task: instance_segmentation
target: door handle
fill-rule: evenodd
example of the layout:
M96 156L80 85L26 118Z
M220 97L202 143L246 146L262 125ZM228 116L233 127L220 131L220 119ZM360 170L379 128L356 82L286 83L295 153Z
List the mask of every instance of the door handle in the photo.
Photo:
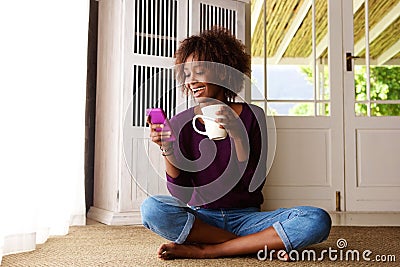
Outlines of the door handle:
M353 56L351 52L347 52L346 55L346 70L349 71L353 71L353 67L352 60L356 58L361 58L357 56Z

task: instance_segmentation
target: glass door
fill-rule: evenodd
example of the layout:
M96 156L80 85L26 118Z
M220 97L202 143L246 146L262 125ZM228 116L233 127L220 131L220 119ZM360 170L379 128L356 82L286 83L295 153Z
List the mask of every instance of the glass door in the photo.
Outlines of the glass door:
M274 117L276 125L277 141L275 158L268 176L264 194L265 198L264 208L269 210L284 206L305 205L312 205L321 207L331 211L343 209L342 203L344 192L343 143L343 96L341 61L342 50L340 44L342 36L341 3L335 0L300 0L296 1L278 0L252 1L252 23L251 27L252 43L253 80L252 103L263 107L269 115Z
M400 144L400 4L398 0L379 1L375 0L349 1L343 0L343 22L344 50L343 59L345 63L344 78L344 107L345 149L346 211L400 211L400 160L399 156Z

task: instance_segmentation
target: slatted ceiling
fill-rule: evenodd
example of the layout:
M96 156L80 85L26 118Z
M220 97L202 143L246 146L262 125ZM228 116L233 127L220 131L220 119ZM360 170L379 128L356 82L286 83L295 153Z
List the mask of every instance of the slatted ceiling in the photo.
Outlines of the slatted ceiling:
M328 48L326 48L320 56L320 58L328 58Z
M384 31L370 44L370 57L375 58L377 58L380 54L388 49L396 43L400 38L400 17ZM358 55L361 57L365 57L365 49Z
M310 9L307 14L302 24L291 41L283 57L307 57L311 55L312 51L312 10ZM323 37L328 34L327 29L328 29L327 24L327 0L316 0L316 40L317 46Z
M267 57L273 57L282 41L290 26L293 21L298 10L304 2L304 0L294 0L290 1L274 0L267 0L266 4L267 8L266 13L266 19L267 45ZM255 31L252 37L252 51L257 54L252 55L258 57L263 56L261 47L263 46L263 27L262 18L264 11L262 7Z
M143 0L139 1L135 1L135 9L134 46L134 53L137 54L149 55L165 57L172 57L177 48L177 13L177 8L178 4L176 0Z
M392 7L399 3L399 0L377 0L373 1L369 1L369 25L371 30L389 11L390 11ZM354 17L354 42L356 43L360 40L364 38L365 30L364 25L365 27L365 21L364 17L365 12L364 3L361 8L356 13Z
M296 9L290 11L290 7L301 6L303 1L281 0L265 0L267 5L267 20L266 24L267 30L267 56L270 58L274 56L277 49L286 33L285 29L287 29L286 25L290 26L292 22L290 19L296 14ZM387 14L399 3L399 0L370 0L370 12L369 17L371 29ZM308 56L311 52L311 46L309 42L312 37L306 39L299 28L297 37L303 36L303 37L292 41L283 57L299 58ZM264 25L262 20L264 11L257 14L258 18L251 42L252 47L251 52L253 57L263 57L263 46L264 36L263 38ZM382 32L376 41L372 42L370 47L371 55L377 56L383 53L388 46L387 43L393 43L393 39L400 35L394 34L391 30ZM364 25L365 21L364 16L364 3L354 15L355 43L363 39L365 34ZM325 22L320 20L323 17L327 18L326 13L320 12L317 16L317 45L319 42L319 38L325 35L318 32L327 33L327 26ZM254 8L256 2L261 0L255 0L250 2L252 3L252 8ZM312 23L305 20L302 24ZM308 49L306 54L303 48ZM393 58L399 58L400 55L397 55ZM316 11L319 12L320 8L317 7ZM306 18L312 17L310 13ZM321 0L316 0L318 5ZM310 33L308 33L311 37L311 25L310 28ZM396 30L400 27L393 26ZM376 51L376 53L372 54L372 51ZM288 10L283 13L282 10ZM254 17L256 14L252 14ZM327 0L322 1L327 2Z
M236 23L236 18L237 14L235 10L233 10L221 7L203 3L200 3L200 16L201 20L200 27L200 31L208 30L213 26L218 25L222 26L228 29L235 35L237 34Z
M167 117L170 118L175 115L176 99L177 90L173 71L172 69L153 67L138 65L133 65L133 72L133 126L145 126L145 111L147 108L158 107L162 108L166 113Z
M263 17L262 15L258 17L254 33L253 33L251 41L251 54L252 56L261 57L264 55L264 51L263 53L264 47L263 43L264 37L264 33L262 25L263 25ZM261 9L260 14L264 14L264 4ZM253 4L256 1L252 1Z

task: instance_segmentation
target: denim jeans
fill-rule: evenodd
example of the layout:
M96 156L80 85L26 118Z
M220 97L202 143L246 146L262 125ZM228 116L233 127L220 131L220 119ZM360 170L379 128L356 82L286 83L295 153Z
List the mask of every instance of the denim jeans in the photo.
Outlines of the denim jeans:
M146 199L141 206L141 210L143 225L157 234L165 238L178 244L184 243L193 225L195 218L201 219L205 223L224 229L239 236L243 236L259 232L271 226L274 228L282 240L288 252L294 249L300 249L312 244L318 243L324 241L328 237L331 226L331 218L327 212L319 208L307 206L301 206L290 208L283 208L272 211L265 212L253 207L241 209L204 209L196 207L189 207L178 199L170 196L153 196Z

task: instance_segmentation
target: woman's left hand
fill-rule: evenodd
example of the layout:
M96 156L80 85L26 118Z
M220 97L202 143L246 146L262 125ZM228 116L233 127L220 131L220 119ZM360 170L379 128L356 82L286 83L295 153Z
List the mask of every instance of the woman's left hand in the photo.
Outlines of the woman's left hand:
M244 126L236 112L231 108L228 106L224 106L226 107L221 107L221 109L220 110L216 112L216 116L221 116L215 120L218 124L219 123L221 128L225 128L227 131L230 137L234 139L241 139L245 138L246 134L246 131Z

